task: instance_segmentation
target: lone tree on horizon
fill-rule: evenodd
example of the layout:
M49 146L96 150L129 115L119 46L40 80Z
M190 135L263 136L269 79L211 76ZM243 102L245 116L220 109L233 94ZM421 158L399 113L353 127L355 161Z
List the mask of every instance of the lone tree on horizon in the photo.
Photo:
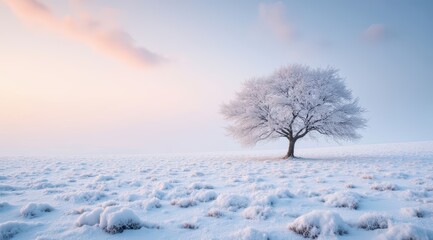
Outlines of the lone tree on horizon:
M244 82L241 91L237 93L235 99L222 106L221 113L232 123L228 128L229 133L246 145L253 145L260 141L281 138L286 138L289 142L288 151L284 158L295 158L294 151L296 141L312 133L318 133L332 138L336 140L350 140L360 138L357 130L366 126L366 120L360 115L365 111L358 104L358 99L353 99L351 91L347 89L336 68L329 67L324 69L318 68L314 69L304 65L290 65L279 69L269 76L253 78Z

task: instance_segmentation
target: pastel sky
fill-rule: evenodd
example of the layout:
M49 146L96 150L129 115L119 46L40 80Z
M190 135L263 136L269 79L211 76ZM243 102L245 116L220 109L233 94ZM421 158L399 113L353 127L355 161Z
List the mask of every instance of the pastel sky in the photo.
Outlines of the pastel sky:
M381 0L349 1L338 0L328 1L179 1L173 0L153 1L91 0L0 0L0 132L0 155L52 154L162 153L177 152L229 151L244 149L233 139L227 135L224 128L227 124L219 113L221 104L231 99L243 81L251 77L270 74L277 68L286 64L301 63L316 67L334 66L339 69L347 85L360 100L360 105L367 110L368 127L362 131L363 138L359 142L339 144L363 144L433 140L433 1L385 1ZM298 147L310 147L336 145L333 141L304 139L298 143ZM286 149L287 142L282 139L276 142L257 145L257 149Z

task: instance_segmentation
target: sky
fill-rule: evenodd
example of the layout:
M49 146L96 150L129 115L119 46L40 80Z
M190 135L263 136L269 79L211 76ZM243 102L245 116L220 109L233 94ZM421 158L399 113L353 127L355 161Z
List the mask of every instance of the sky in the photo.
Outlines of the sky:
M233 98L244 80L254 77L268 75L281 66L298 63L316 67L335 66L366 112L369 126L361 131L363 138L355 142L334 142L328 139L301 139L296 147L317 147L341 145L386 143L433 140L433 46L433 1L386 1L382 0L348 1L339 0L323 1L191 1L164 0L160 1L85 0L0 0L0 133L0 155L65 154L101 154L197 152L249 150L227 135L225 128L228 124L220 114L221 105ZM286 149L288 140L282 139L275 142L259 144L252 149Z

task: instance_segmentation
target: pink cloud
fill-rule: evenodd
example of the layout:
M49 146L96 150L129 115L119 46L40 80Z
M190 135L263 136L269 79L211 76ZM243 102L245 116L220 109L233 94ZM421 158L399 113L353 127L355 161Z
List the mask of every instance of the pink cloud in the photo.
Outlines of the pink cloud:
M363 32L362 36L363 40L367 41L368 42L375 43L383 41L387 36L387 32L385 26L382 24L372 24Z
M287 19L286 12L286 8L282 2L277 2L273 3L261 3L259 6L259 19L262 24L267 28L280 40L285 42L289 42L293 41L296 36L295 32L293 28L289 23Z
M124 30L116 24L111 22L105 21L85 11L81 1L74 1L73 3L80 10L74 14L66 15L68 16L59 17L52 12L47 6L37 0L3 0L19 18L25 22L38 27L42 27L63 35L85 44L98 51L112 57L123 61L131 65L143 68L148 67L163 62L164 58L152 52L145 48L136 46L131 36Z

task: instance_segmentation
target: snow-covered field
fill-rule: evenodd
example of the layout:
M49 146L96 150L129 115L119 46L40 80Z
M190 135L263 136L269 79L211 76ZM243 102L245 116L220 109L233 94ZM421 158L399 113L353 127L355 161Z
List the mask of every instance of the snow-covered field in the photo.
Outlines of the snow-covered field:
M433 142L297 150L296 154L302 159L282 160L278 158L283 152L221 153L170 155L60 157L53 158L11 157L0 157L0 239L229 239L297 239L312 238L333 239L433 239Z

